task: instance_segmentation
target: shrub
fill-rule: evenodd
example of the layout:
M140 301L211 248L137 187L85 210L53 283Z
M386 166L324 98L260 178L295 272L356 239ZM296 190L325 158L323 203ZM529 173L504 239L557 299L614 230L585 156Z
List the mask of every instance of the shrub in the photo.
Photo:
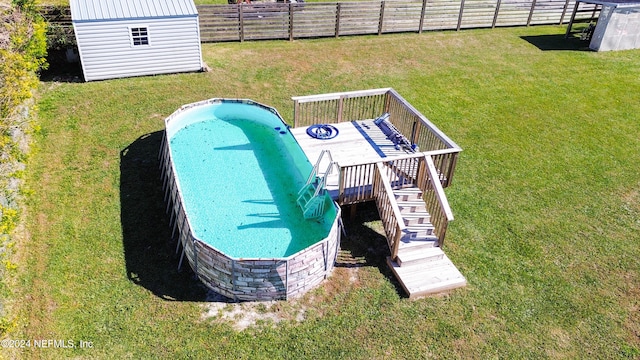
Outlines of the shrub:
M24 154L18 143L21 137L16 134L24 133L29 114L23 105L33 96L32 91L38 86L38 72L46 66L46 24L40 15L36 12L34 0L14 0L13 6L0 5L0 175L0 259L5 266L0 267L0 337L11 329L13 322L7 318L3 301L9 294L6 276L8 272L16 267L8 258L8 252L11 247L9 234L13 231L18 221L18 213L15 199L18 191L16 186L6 186L15 182L16 172L23 167Z

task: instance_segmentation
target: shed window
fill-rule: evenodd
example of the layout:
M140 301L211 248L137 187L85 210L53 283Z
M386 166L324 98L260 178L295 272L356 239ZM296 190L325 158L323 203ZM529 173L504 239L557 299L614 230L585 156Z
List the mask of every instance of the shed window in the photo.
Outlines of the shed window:
M136 46L149 45L149 42L148 31L147 27L132 27L131 30L131 36L133 45Z

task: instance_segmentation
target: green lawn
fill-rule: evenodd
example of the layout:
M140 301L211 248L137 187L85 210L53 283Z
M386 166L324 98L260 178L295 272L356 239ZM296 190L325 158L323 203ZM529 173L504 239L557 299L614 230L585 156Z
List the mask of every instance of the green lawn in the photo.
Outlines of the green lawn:
M76 358L372 359L469 358L640 358L640 51L597 53L583 50L584 45L563 40L564 27L517 28L311 40L209 44L202 47L210 72L81 83L43 82L38 101L40 127L27 173L28 198L24 239L17 244L14 311L17 325L10 338L74 340L75 349L33 348L8 354L47 359ZM463 148L452 187L446 189L456 220L449 226L445 251L467 278L468 286L448 294L409 302L384 264L385 246L374 207L361 207L355 221L346 221L348 236L343 242L338 268L324 285L296 301L258 305L225 305L217 316L207 316L216 305L187 270L179 272L161 194L156 156L165 117L183 104L214 97L249 98L276 107L289 122L292 117L291 96L392 86ZM263 315L257 323L238 331L243 311ZM79 348L80 340L92 342L92 348Z

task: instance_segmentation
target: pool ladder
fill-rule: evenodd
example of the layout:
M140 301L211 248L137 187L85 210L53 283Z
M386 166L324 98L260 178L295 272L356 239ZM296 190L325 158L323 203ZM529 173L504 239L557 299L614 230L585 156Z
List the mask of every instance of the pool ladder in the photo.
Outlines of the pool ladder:
M317 219L323 216L325 207L326 197L325 195L327 178L333 169L334 165L336 168L338 164L334 162L329 150L322 150L304 186L299 190L298 194L297 203L302 208L304 219ZM325 154L329 157L329 163L325 171L322 175L318 171L322 160Z

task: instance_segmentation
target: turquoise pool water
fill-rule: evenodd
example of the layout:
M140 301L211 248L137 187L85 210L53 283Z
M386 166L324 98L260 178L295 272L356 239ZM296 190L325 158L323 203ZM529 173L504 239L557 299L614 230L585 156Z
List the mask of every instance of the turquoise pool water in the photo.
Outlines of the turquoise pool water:
M298 190L303 186L312 166L279 116L264 108L243 103L224 102L198 106L180 113L167 128L170 144L170 149L178 185L184 201L184 207L195 237L230 256L237 258L277 258L289 256L325 238L336 216L336 211L332 205L325 206L329 210L322 221L306 220L296 202Z

